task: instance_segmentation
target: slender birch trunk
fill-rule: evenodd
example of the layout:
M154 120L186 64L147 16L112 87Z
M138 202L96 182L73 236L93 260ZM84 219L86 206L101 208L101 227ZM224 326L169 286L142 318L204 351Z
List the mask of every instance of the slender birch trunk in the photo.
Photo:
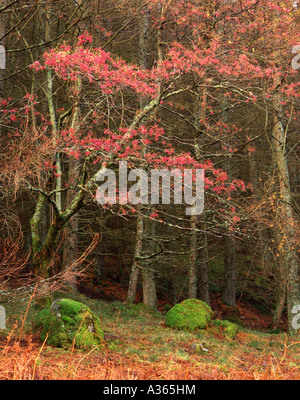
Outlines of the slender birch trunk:
M48 67L46 70L46 78L47 84L46 91L48 106L52 128L52 134L54 149L59 138L59 135L57 123L56 113L54 104L53 93L53 77L51 69ZM56 191L55 195L56 199L56 204L59 211L63 210L62 209L61 188L62 190L62 178L61 157L59 151L56 151L56 157L55 164L57 176L56 177ZM49 42L51 39L51 11L50 2L46 2L45 7L44 13L45 33L45 43Z
M281 251L283 258L282 268L287 272L287 303L289 330L292 335L297 333L292 326L292 322L294 315L292 312L293 307L300 304L299 271L299 261L297 255L297 248L296 235L297 223L295 218L293 209L288 166L286 152L286 133L283 121L283 110L279 95L274 103L274 126L272 134L272 139L274 150L274 156L276 163L278 173L279 191L280 195L278 213L280 220L281 235L282 241ZM280 87L281 83L279 79L276 86Z

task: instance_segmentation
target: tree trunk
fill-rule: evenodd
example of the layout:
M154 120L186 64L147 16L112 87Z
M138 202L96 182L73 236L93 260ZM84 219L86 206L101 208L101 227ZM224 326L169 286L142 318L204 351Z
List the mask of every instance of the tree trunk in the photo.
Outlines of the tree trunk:
M147 268L143 268L142 273L143 296L143 303L151 307L156 308L157 306L156 284L155 281L155 272L149 267Z
M236 284L237 274L236 251L236 245L235 241L234 234L228 229L225 235L224 244L224 280L225 286L222 295L222 299L223 303L232 307L236 307ZM223 119L225 124L229 122L228 107L228 100L224 99L223 104L224 109L223 114ZM231 175L230 171L232 170L232 163L230 163L227 156L224 163L225 171L227 171L229 177ZM232 138L228 138L228 142L230 143L230 139ZM227 153L225 156L229 155Z
M77 260L78 256L78 216L76 213L70 220L66 225L65 230L65 238L63 252L63 265L61 269L66 270L71 267L73 263ZM75 282L72 286L74 292L78 290Z
M63 269L66 270L76 261L78 253L78 246L79 238L78 240L79 224L79 213L75 213L65 226L65 237L63 251ZM77 187L79 183L79 175L78 171L80 170L80 159L76 160L70 158L68 165L67 180L71 186ZM77 98L72 119L71 128L74 130L78 129L79 123L80 114L79 103L79 98ZM76 194L76 192L74 189L69 189L66 202L67 208ZM81 85L80 78L77 84L78 96L80 95ZM77 287L75 283L72 288L76 291Z
M78 237L79 227L79 213L76 213L69 221L66 225L65 230L65 236L63 260L64 264L62 269L67 269L76 261L78 254L78 245L79 241ZM74 101L71 125L71 130L78 131L80 124L80 100L82 85L81 79L79 76L75 86L76 97ZM80 159L70 159L68 166L68 175L67 180L72 186L76 187L79 182ZM69 190L67 197L67 206L75 194L75 190ZM84 29L82 22L79 22L76 31L76 35L80 34L80 29ZM80 7L82 4L82 0L78 0L76 3L76 7ZM76 283L72 285L74 290L77 291Z
M287 288L287 282L286 280L287 274L282 274L283 270L285 270L284 265L280 265L279 270L280 274L278 278L278 288L277 295L276 308L273 316L272 323L272 327L273 329L277 329L281 320L285 304L286 304ZM285 260L281 260L281 264Z
M191 235L190 252L189 275L189 283L188 298L192 299L193 298L197 298L197 254L198 256L197 240L198 236L197 231L197 216L192 216L191 219Z
M138 206L138 211L136 231L135 250L134 256L133 263L130 276L126 301L130 303L134 303L136 297L138 280L140 272L140 260L139 258L142 254L143 242L143 217L140 212L142 207Z
M135 249L135 253L129 283L127 298L127 302L134 302L136 295L137 285L140 271L140 267L142 267L143 302L152 307L156 307L157 303L155 279L155 274L151 267L151 261L145 260L141 261L142 255L151 255L153 248L152 240L151 242L144 237L150 232L150 237L155 231L155 226L153 221L144 221L144 217L141 213L141 207L138 207L138 213L137 225ZM147 7L140 22L139 48L140 58L140 65L142 69L149 68L149 46L150 24L150 12ZM145 98L141 97L140 103L142 109L147 103Z
M155 308L157 307L157 298L155 278L155 261L153 261L153 256L155 252L155 244L154 240L155 236L155 221L151 220L146 220L144 223L145 227L145 231L150 236L144 240L144 255L145 257L142 264L142 275L143 297L143 303L152 307Z
M209 273L208 250L207 237L206 233L201 234L201 238L200 242L201 248L199 252L197 265L198 263L198 299L205 302L210 306L209 285Z
M5 38L3 38L6 32L6 27L5 20L6 22L5 15L6 14L0 14L0 45L5 46ZM0 100L1 102L4 96L4 83L5 69L0 69ZM7 4L7 0L0 0L0 6L1 8L6 6ZM4 57L1 63L1 64L6 64L5 60L6 56L7 55L3 54L2 57ZM0 66L4 67L4 65Z
M236 305L236 277L237 273L236 264L236 254L235 241L229 233L225 238L225 248L224 257L225 277L224 275L225 286L222 295L222 300L223 304L230 305L228 306L235 307Z
M171 305L175 305L177 302L176 285L175 277L173 276L171 276L167 278L168 292L168 298L169 302Z
M297 225L293 210L288 167L286 153L286 134L283 121L282 105L278 94L278 99L274 102L274 125L272 138L274 149L274 154L278 172L280 200L278 211L280 223L282 242L281 251L284 258L284 268L287 267L287 300L288 316L289 330L292 335L297 333L292 326L292 321L294 317L292 312L293 306L300 304L299 275L299 262L297 258L296 225ZM281 82L277 82L279 87Z
M206 234L200 234L197 230L199 216L191 216L191 243L190 248L191 252L189 274L189 298L198 298L210 305L209 294L209 282L208 273L207 250ZM204 87L203 92L198 91L194 107L194 113L195 117L194 124L198 132L201 126L204 122L206 117L207 99L207 91ZM194 146L195 158L199 161L201 160L201 156L198 144L199 139L195 139Z
M261 250L261 257L262 265L269 274L273 274L272 269L274 262L271 252L267 250L270 244L270 240L267 229L264 225L258 222L257 225L259 241L259 245ZM257 142L256 147L256 151L252 152L249 156L250 172L250 181L252 182L253 190L252 194L256 204L261 198L259 191L259 179L258 172L259 168L258 167L258 161L256 155L260 150L259 147L259 142Z

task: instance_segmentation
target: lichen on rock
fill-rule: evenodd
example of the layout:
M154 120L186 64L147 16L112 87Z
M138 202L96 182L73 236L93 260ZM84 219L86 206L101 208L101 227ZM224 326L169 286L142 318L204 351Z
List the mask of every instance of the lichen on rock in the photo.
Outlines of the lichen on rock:
M47 343L59 347L69 347L74 343L75 347L86 348L96 347L102 344L104 340L104 335L99 318L84 304L70 299L58 299L53 302L50 308L45 309L39 313L35 325L43 327L40 338L43 342L47 337Z
M194 331L198 329L204 329L207 327L213 316L213 312L209 306L205 302L195 299L187 299L176 305L169 310L166 315L166 325L170 327L185 330Z

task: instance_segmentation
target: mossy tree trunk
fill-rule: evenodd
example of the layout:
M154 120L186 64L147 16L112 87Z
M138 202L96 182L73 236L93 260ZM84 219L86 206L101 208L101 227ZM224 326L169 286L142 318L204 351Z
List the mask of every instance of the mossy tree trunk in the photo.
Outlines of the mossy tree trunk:
M59 211L56 202L51 198L49 194L40 190L37 201L34 214L30 221L31 231L32 255L34 266L34 270L35 276L39 276L46 279L49 275L49 268L52 257L56 249L57 240L63 228L73 215L75 215L83 205L83 201L86 195L87 191L91 189L95 184L97 179L96 174L87 182L84 188L82 188L74 198L68 208L64 211ZM41 234L41 227L43 223L43 210L46 202L50 203L54 210L54 218L46 234L44 240Z

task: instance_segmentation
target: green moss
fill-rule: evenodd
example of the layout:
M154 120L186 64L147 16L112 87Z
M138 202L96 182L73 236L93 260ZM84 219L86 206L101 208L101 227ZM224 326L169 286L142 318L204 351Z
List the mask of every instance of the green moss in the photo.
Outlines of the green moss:
M88 307L81 303L68 299L59 299L53 302L50 309L46 309L40 312L36 320L36 325L43 327L40 338L43 342L47 337L47 343L59 347L68 347L74 343L76 347L85 348L96 347L103 343L104 336L99 319L95 315Z
M264 347L263 343L257 340L252 340L249 344L249 346L254 348L259 351L261 351L265 348Z
M173 328L185 330L194 331L198 329L202 329L206 328L210 321L213 315L213 313L211 309L206 303L196 299L188 299L176 305L169 310L166 315L166 325Z
M242 320L236 316L232 315L234 316L227 316L227 320L231 322L241 326L242 328L244 325L244 324Z
M238 331L238 326L235 324L229 321L225 320L219 320L217 319L213 321L213 325L215 326L224 328L224 333L226 338L231 339L235 339Z
M46 308L39 312L36 318L35 323L36 327L45 327L45 325L49 322L50 312L50 308Z
M138 303L140 304L131 304L127 306L129 311L132 315L138 315L142 313L151 314L155 313L155 309L143 303Z
M272 329L268 332L271 334L280 334L281 332L281 330L279 329Z
M66 316L72 317L76 315L77 315L83 311L83 309L87 309L87 307L81 303L70 299L61 299L61 301L59 301L60 309L61 309L61 313Z
M163 312L167 312L173 307L169 304L165 304L163 307Z

